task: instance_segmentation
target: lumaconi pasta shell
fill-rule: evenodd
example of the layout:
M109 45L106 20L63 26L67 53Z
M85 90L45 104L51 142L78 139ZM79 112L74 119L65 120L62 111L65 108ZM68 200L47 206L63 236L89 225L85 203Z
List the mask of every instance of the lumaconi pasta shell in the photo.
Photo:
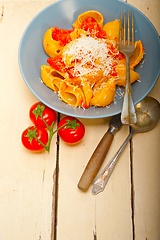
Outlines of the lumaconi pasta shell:
M43 46L45 51L50 57L54 57L60 55L61 53L62 46L61 46L59 41L57 41L53 40L52 35L54 28L49 28L45 33L43 39Z
M78 87L71 84L66 80L64 80L63 82L62 80L59 91L59 95L62 101L66 102L68 104L73 107L83 107L83 104L85 107L85 98L83 93L81 89Z
M117 76L115 76L115 80L117 85L120 86L125 86L126 78L126 66L124 65L117 65L116 68ZM132 83L139 79L140 77L138 73L134 71L132 65L130 68L130 75L131 83Z
M61 82L64 78L63 73L61 73L53 69L51 66L47 65L42 65L41 68L41 78L43 82L46 86L50 88L57 93L59 90L60 84Z
M74 77L76 78L66 78L65 81L66 81L70 84L75 86L81 88L81 82L82 82L81 78Z
M133 53L130 57L130 66L137 66L135 65L139 64L143 57L144 53L144 48L142 42L143 41L138 40L140 41L136 41L135 44L135 49Z
M81 86L82 84L82 88L85 98L86 102L85 106L82 107L86 108L89 108L90 102L93 95L93 91L89 83L83 80Z
M90 101L92 97L93 93L92 86L91 88L90 84L83 79L81 78L75 78L69 79L71 78L66 78L65 81L66 83L71 85L75 87L74 88L73 87L74 91L76 86L76 88L79 88L82 92L84 94L85 100L83 100L83 108L89 108Z
M87 17L93 17L98 23L101 28L103 25L103 21L104 19L102 14L96 11L92 10L89 11L87 11L79 15L76 21L73 25L74 28L80 28L84 19Z
M92 105L102 107L104 107L110 104L114 101L115 91L116 87L115 86L115 80L114 82L113 78L111 78L105 83L103 83L100 89L100 90L95 92L93 97L90 102L91 107Z
M107 39L111 40L115 40L117 43L119 40L119 34L120 24L119 20L116 19L116 20L106 23L102 28L106 33L107 37Z

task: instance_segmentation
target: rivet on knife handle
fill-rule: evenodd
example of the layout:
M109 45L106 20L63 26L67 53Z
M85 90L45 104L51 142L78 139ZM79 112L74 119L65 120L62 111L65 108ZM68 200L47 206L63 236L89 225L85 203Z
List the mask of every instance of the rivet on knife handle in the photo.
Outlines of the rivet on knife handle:
M83 191L87 191L87 190L98 172L103 162L111 144L114 136L114 134L117 129L113 128L115 127L110 126L109 130L105 133L91 157L84 171L78 184L78 188L79 188Z

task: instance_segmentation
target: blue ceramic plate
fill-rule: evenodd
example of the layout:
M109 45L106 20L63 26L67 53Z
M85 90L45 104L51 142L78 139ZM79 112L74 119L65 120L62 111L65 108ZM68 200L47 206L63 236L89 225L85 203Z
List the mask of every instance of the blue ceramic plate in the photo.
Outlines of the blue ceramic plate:
M123 88L117 88L116 92L115 101L109 107L101 108L90 107L89 109L74 108L61 101L57 95L57 94L48 88L41 82L40 73L41 65L45 64L48 57L43 48L42 41L44 34L48 28L56 26L60 28L71 29L79 14L85 11L92 10L98 10L104 17L104 23L118 19L120 19L120 14L121 10L134 11L135 21L135 40L142 40L145 49L145 53L143 61L135 70L140 74L140 81L135 82L132 86L133 97L135 104L142 100L151 90L155 84L160 72L160 42L158 34L151 22L137 9L125 2L118 0L63 0L58 2L51 4L34 17L27 27L22 36L19 48L19 67L24 80L31 91L38 99L51 108L61 113L81 118L101 118L115 115L121 112Z

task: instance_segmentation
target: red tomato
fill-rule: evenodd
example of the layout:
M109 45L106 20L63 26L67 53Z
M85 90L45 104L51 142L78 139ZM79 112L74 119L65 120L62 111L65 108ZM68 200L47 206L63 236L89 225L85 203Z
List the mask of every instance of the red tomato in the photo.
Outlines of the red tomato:
M30 127L26 129L22 132L21 139L23 146L29 150L38 152L44 149L44 145L43 147L39 141L33 137L35 135L45 146L48 142L48 133L45 128L40 127L30 126Z
M38 103L33 104L30 109L29 112L29 116L34 125L40 127L46 128L46 126L43 120L42 119L40 114L42 113L42 116L45 121L48 125L48 126L52 126L51 125L54 120L55 123L56 117L56 112L52 109L48 107L42 103L40 102L36 102Z
M68 122L69 124L63 127L59 130L58 131L59 136L63 139L62 140L66 142L66 143L73 144L78 143L84 136L85 132L85 128L83 124L77 119L73 117L68 116L61 119L61 120L58 125L58 129L59 128Z

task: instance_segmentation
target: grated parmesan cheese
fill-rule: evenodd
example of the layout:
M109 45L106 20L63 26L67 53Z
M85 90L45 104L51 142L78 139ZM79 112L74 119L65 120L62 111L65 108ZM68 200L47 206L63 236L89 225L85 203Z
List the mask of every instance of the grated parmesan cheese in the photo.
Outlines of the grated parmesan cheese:
M88 74L96 75L98 71L102 71L103 72L103 76L107 76L111 70L112 62L112 58L110 53L109 55L109 49L107 46L105 39L92 38L92 37L83 35L81 38L73 40L73 41L69 43L66 49L64 50L63 54L63 58L65 63L68 56L70 57L70 61L75 63L74 68L74 72L78 78Z

